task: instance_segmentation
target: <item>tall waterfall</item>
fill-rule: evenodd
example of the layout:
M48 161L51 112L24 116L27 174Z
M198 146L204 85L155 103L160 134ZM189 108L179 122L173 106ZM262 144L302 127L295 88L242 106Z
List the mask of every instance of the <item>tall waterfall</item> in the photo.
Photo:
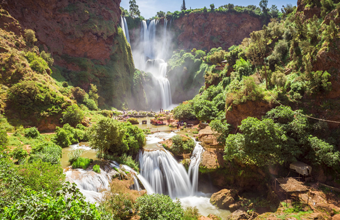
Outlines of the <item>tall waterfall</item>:
M121 26L123 30L125 36L129 44L130 44L130 40L128 27L125 17L121 17Z
M167 56L169 49L169 39L167 31L167 27L168 23L165 18L161 31L157 31L157 29L160 25L158 20L144 21L141 22L140 38L140 42L135 45L135 48L133 48L133 57L137 68L142 70L148 72L152 73L153 79L157 86L151 91L145 91L147 92L156 94L161 100L157 106L153 105L151 107L158 109L160 108L165 109L169 108L172 104L171 92L170 87L170 83L167 77L167 64L164 60ZM153 99L150 100L151 103L157 100Z
M160 194L168 194L172 198L190 196L194 195L197 191L198 181L198 172L199 166L201 159L201 155L203 151L203 147L197 142L191 158L191 162L187 173L183 165L177 162L169 152L165 150L160 150L148 152L144 152L144 154L140 151L139 155L140 167L140 173L148 182L152 188L153 192Z

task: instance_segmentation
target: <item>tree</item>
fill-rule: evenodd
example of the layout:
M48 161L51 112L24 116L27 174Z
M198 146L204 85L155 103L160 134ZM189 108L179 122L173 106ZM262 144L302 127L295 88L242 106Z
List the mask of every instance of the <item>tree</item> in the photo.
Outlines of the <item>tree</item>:
M183 3L181 7L181 10L186 10L185 0L183 0Z
M7 145L8 141L8 136L6 130L2 128L0 128L0 153L3 148L4 150Z
M71 105L73 106L69 106L62 114L63 115L62 120L61 118L62 123L66 124L67 123L74 127L75 127L80 123L81 123L84 117L84 112L77 106L79 105Z
M95 100L93 101L97 104L95 105L98 105L98 98L99 98L97 86L92 84L90 84L89 98L93 100Z
M215 5L214 4L210 4L211 11L214 11L215 7Z
M37 40L35 34L35 32L34 31L30 29L27 29L23 32L25 32L24 34L26 42L30 45L32 46Z
M270 14L272 18L278 17L279 10L278 9L276 5L272 5L272 7L270 9Z
M158 13L157 11L157 16L160 18L165 17L165 12L161 11L159 11Z
M134 18L135 17L140 17L140 13L138 5L136 4L136 0L131 0L129 1L130 7L129 6L130 16Z
M266 16L268 11L267 5L268 7L268 0L261 0L259 4L260 8L261 6L262 11Z

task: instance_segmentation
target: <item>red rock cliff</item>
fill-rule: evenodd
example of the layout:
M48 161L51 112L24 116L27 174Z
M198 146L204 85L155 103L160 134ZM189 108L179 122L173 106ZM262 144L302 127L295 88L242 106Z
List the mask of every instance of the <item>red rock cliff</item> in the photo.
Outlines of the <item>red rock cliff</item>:
M231 12L232 13L222 13L216 12L214 13L204 13L206 14L193 13L174 20L173 25L174 30L177 35L177 41L179 48L184 49L201 48L205 48L208 50L215 47L222 47L223 49L227 49L231 46L240 44L244 38L247 38L251 32L262 29L263 24L260 18L244 13L240 14Z
M10 14L18 20L23 28L35 30L38 41L37 45L42 49L52 54L55 60L53 74L59 79L63 77L75 86L79 86L88 91L90 83L96 84L99 89L100 95L105 99L104 103L120 108L122 104L130 101L131 97L131 88L133 81L134 66L131 53L130 47L126 42L123 33L118 28L120 20L120 4L121 0L90 0L86 1L68 0L4 0L0 5L11 13Z

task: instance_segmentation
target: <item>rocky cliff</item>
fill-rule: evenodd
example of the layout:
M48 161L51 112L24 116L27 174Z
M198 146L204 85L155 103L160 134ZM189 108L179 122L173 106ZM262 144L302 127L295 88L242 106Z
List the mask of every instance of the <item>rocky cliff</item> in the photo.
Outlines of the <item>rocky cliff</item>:
M250 15L246 13L235 13L237 12L223 13L216 12L214 13L191 13L173 21L173 28L175 35L176 46L180 49L191 49L193 48L210 50L212 48L222 47L223 49L227 49L231 46L240 44L244 38L247 38L251 32L262 29L263 23L260 17Z
M120 19L120 0L91 0L87 1L65 0L51 0L47 1L37 0L11 0L2 2L1 6L10 12L10 14L18 20L23 28L33 29L36 33L38 40L38 47L52 54L55 61L53 69L53 77L60 81L66 80L70 82L75 86L79 86L88 91L90 84L95 84L99 89L100 96L102 97L99 104L103 105L114 106L119 108L126 104L133 103L132 92L134 69L134 65L130 47L124 37L122 30L118 26Z

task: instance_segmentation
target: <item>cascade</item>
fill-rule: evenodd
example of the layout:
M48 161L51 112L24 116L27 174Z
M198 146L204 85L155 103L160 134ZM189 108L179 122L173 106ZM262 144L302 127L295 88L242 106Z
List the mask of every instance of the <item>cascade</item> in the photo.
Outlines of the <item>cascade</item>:
M201 155L203 151L203 147L197 142L191 158L191 162L189 168L189 172L187 173L183 165L177 162L171 154L165 149L147 152L142 153L142 151L139 152L140 170L140 175L142 175L152 188L153 192L160 194L168 194L172 198L176 198L190 196L194 195L197 191L198 181L198 170L201 159ZM190 182L190 176L192 177Z
M171 92L170 87L170 83L167 77L167 63L163 60L166 56L169 46L168 47L167 26L168 22L165 18L164 23L163 30L160 35L157 37L156 33L158 24L158 20L152 20L148 23L147 21L141 21L140 40L139 47L134 48L133 56L137 68L147 72L151 73L157 86L153 89L156 91L147 91L149 92L153 92L160 95L161 104L158 106L152 105L152 107L157 109L161 108L165 109L169 108L172 104ZM160 37L163 39L158 39ZM152 102L153 100L149 100Z
M123 32L129 44L130 44L130 40L128 27L125 17L121 17L121 26L123 30Z

